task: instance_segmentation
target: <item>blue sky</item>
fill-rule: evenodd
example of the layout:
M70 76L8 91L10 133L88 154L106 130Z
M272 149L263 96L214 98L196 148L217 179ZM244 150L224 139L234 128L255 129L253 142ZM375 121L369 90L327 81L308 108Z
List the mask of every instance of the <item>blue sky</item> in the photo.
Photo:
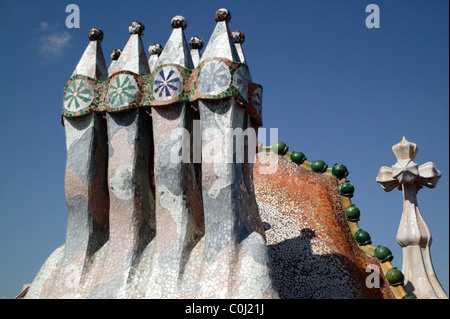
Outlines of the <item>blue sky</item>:
M263 106L264 128L278 128L279 139L287 144L291 150L303 151L309 160L321 159L330 165L342 162L350 171L348 178L356 188L352 202L361 209L360 227L370 232L374 245L385 245L394 252L393 264L401 269L402 262L401 249L395 239L402 212L402 194L396 190L386 194L375 180L380 166L392 166L397 161L390 148L404 137L418 145L419 151L415 161L419 164L432 161L443 174L435 189L422 189L419 193L419 207L433 237L431 251L436 273L445 290L449 292L449 34L448 1L384 1L378 0L308 1L214 1L210 0L184 1L22 1L2 0L0 13L0 29L2 72L0 83L2 106L0 113L0 151L0 298L13 298L21 289L22 285L31 282L50 253L65 241L67 214L64 191L65 135L60 121L63 89L88 43L88 31L93 27L100 27L106 35L102 44L108 64L110 51L123 47L129 37L128 26L132 21L140 21L147 27L143 39L145 46L157 41L164 46L171 33L170 20L174 15L183 15L188 21L186 37L199 36L207 42L214 28L214 12L223 6L232 12L230 29L243 31L246 37L244 49L253 79L264 87ZM365 24L367 5L372 3L379 5L381 29L368 29ZM80 9L80 28L66 29L66 5L76 3Z

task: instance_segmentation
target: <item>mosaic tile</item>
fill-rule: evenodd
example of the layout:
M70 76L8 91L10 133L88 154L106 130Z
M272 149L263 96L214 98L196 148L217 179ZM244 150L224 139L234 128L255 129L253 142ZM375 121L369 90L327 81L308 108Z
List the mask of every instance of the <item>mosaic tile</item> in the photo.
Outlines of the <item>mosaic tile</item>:
M394 272L389 254L383 262L378 261L372 246L353 237L359 230L358 224L347 217L350 194L342 191L347 175L342 165L318 169L297 151L293 157L287 145L281 142L274 144L270 153L258 153L254 164L248 150L257 148L248 141L241 144L225 137L229 130L253 128L256 133L262 124L262 86L253 82L241 46L244 40L243 32L230 33L228 27L231 15L227 9L220 9L215 13L216 25L203 55L194 61L188 49L200 51L202 44L197 38L188 45L184 33L186 19L176 15L171 21L172 33L165 47L152 45L148 61L141 38L145 29L142 23L134 22L129 26L130 37L119 57L115 51L107 71L100 44L104 34L93 28L89 35L91 41L64 89L63 112L67 153L65 183L68 219L65 243L51 254L39 271L28 292L26 298L236 298L245 299L310 298L393 298L405 292L392 289L385 273ZM367 266L381 266L380 287L373 289L366 286ZM200 142L201 162L192 161L194 154L183 154L184 146ZM243 161L237 161L239 145L244 149ZM276 169L272 174L265 174L268 167Z
M262 86L249 82L249 73L248 68L245 64L237 63L224 59L214 59L202 62L198 67L193 70L186 69L176 64L163 64L156 68L151 75L140 76L130 71L122 71L112 74L106 83L95 81L95 90L88 98L81 94L72 104L72 94L73 78L65 85L65 93L64 116L72 116L83 115L93 111L107 111L111 112L140 107L149 107L174 103L180 101L196 101L200 99L221 99L229 97L237 97L246 107L247 112L253 116L256 122L262 124L261 114Z
M262 220L266 228L266 234L274 275L275 286L282 298L297 298L306 299L329 298L395 298L383 276L380 289L369 289L365 283L367 275L365 270L368 265L380 265L377 260L361 251L348 228L339 193L337 179L331 176L326 176L309 171L279 156L268 154L271 161L278 161L277 171L274 175L257 174L262 165L259 161L255 164L254 173L255 192Z
M98 110L101 100L101 93L105 84L103 81L99 81L83 75L75 75L67 82L64 88L63 109L63 116L70 117L81 116L92 112Z

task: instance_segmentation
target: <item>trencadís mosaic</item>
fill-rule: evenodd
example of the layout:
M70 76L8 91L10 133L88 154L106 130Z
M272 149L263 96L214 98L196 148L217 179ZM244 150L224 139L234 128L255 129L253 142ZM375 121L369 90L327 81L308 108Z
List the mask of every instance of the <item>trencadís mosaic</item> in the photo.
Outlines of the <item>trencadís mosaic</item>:
M215 58L204 61L195 69L187 69L175 64L167 64L159 66L150 75L142 76L129 71L121 71L110 75L107 81L99 81L91 79L85 76L75 75L66 83L64 93L63 116L68 117L80 116L93 112L114 112L141 107L148 107L166 105L178 102L191 102L200 99L221 99L229 97L236 97L247 111L259 125L262 125L262 85L250 82L249 70L246 64L231 61L224 58Z

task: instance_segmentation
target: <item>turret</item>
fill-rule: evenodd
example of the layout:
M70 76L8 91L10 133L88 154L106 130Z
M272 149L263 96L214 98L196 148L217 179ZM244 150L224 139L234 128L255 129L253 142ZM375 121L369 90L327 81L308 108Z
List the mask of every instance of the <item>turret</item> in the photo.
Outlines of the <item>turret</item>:
M152 73L154 70L160 55L162 53L163 49L163 47L158 43L153 43L149 46L148 51L150 57L148 62L150 70Z
M201 51L204 45L203 39L197 36L193 37L192 36L189 42L189 46L191 50L190 52L194 65L194 67L197 67L201 59Z

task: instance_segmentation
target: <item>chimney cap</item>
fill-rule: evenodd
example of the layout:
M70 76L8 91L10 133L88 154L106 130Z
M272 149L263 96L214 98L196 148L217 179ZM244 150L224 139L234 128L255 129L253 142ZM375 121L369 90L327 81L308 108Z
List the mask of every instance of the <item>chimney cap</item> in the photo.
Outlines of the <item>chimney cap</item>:
M231 35L232 38L234 43L243 44L245 41L245 37L244 33L238 30L235 31L231 33Z
M131 23L129 27L129 33L132 34L137 34L141 36L143 35L145 30L145 26L141 23L137 21L135 21Z
M193 36L195 37L191 37L189 41L189 47L192 49L196 49L201 50L203 48L204 44L204 42L202 38L197 36Z
M111 53L111 59L114 60L118 60L118 58L119 58L122 51L119 49L114 49Z
M218 9L215 14L215 18L216 22L225 21L228 23L229 23L231 19L231 15L230 11L224 8L220 8L222 9Z
M103 31L101 29L97 28L92 28L89 32L88 36L90 41L99 41L99 42L103 41L104 35Z
M157 55L159 56L163 50L163 48L161 44L157 43L151 43L148 49L148 53L151 55Z
M171 24L172 28L180 28L180 27L184 30L186 29L187 25L187 19L180 15L176 15L178 16L173 17L171 21Z

